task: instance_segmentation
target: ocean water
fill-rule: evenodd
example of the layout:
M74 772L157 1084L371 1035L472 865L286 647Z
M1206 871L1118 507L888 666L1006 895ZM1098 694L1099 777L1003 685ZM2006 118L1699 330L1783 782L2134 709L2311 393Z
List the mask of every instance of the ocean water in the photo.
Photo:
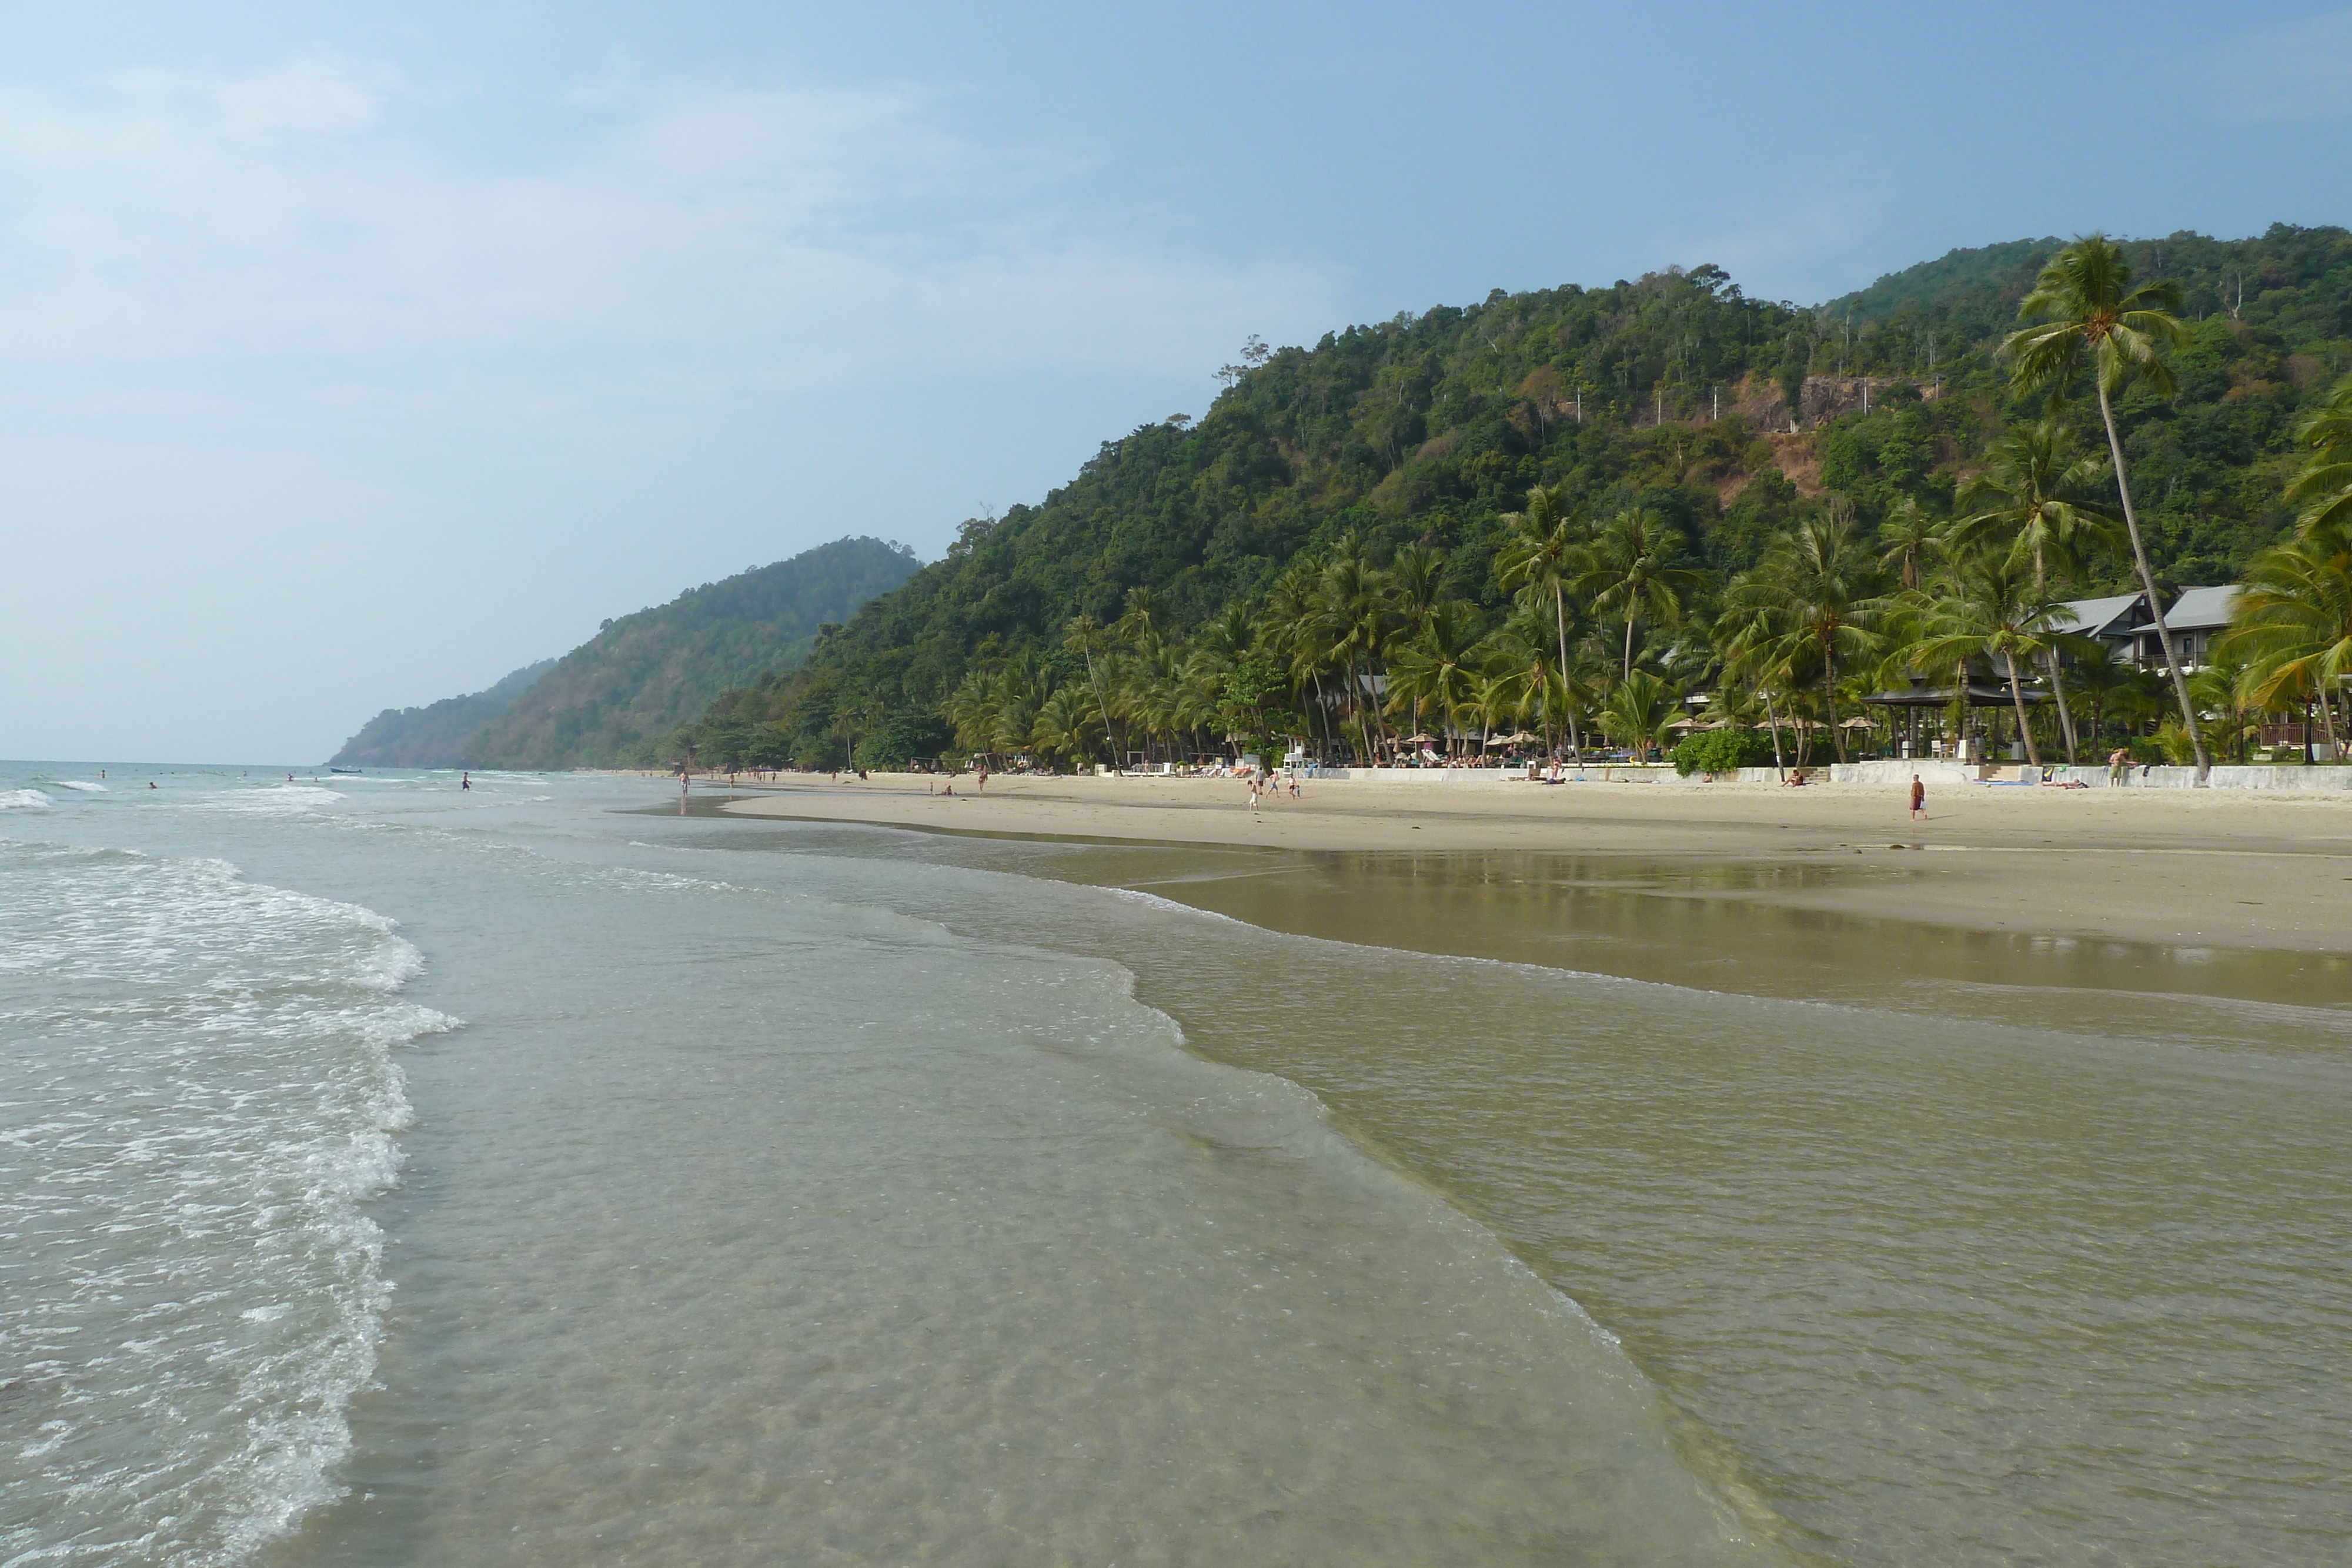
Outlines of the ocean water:
M658 782L496 775L336 776L51 766L0 773L0 1564L1904 1563L2317 1563L2352 1548L2351 1202L2344 1019L2322 1006L2251 1008L2174 1038L2039 1030L2013 993L1954 988L1946 1019L1759 998L1279 934L1115 886L1197 870L1200 857L680 816Z

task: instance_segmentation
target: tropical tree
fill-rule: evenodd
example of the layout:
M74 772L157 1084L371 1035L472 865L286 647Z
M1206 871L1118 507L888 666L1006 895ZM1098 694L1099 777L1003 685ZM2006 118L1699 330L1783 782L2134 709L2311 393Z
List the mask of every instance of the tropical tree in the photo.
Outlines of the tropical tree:
M2009 430L1994 445L1987 468L1964 486L1958 499L1961 511L1949 527L1949 537L1958 548L2005 547L2011 561L2031 564L2035 591L2046 592L2053 571L2070 576L2079 570L2086 545L2121 543L2111 518L2090 497L2106 476L2104 464L2074 455L2072 434L2063 421L2052 416L2029 426ZM2077 761L2077 741L2058 659L2046 655L2045 667L2051 678L2069 763Z
M2275 709L2315 700L2332 753L2341 756L2333 705L2352 668L2352 518L2320 527L2259 553L2249 565L2235 601L2233 623L2215 645L2219 654L2245 660L2248 698L2257 706Z
M1704 576L1683 559L1683 538L1654 508L1635 507L1617 514L1603 528L1591 553L1583 580L1592 590L1591 607L1596 619L1623 619L1625 629L1621 679L1632 676L1635 624L1644 613L1669 624L1680 617L1685 596L1704 585Z
M1904 497L1892 505L1878 531L1881 565L1897 570L1902 590L1916 591L1920 585L1922 570L1927 559L1942 547L1943 536L1940 526L1929 517L1915 497Z
M1950 575L1946 592L1937 596L1924 635L1913 647L1910 655L1927 667L1949 664L1962 670L1973 660L1997 661L2004 671L2028 759L2038 767L2041 760L2029 719L2017 661L2032 662L2056 652L2062 642L2073 643L2058 628L2063 612L2033 580L2024 565L2006 556L1983 555L1963 564Z
M1106 738L1112 734L1108 705L1096 663L1097 655L1109 652L1110 637L1091 614L1082 613L1068 622L1064 642L1066 650L1082 654Z
M1346 662L1350 706L1361 733L1363 753L1369 759L1386 733L1376 704L1364 699L1378 689L1380 657L1400 622L1383 575L1364 559L1359 540L1349 535L1338 543L1319 581L1318 625L1324 643Z
M2306 535L2327 529L2352 528L2352 374L2337 382L2324 404L2297 432L2296 444L2308 451L2305 465L2286 493L2288 501L2310 503L2298 520L2299 530Z
M1638 758L1652 748L1680 710L1680 694L1675 687L1647 670L1636 670L1619 680L1601 711L1601 721L1613 741L1627 745Z
M1727 591L1725 606L1736 623L1760 616L1769 630L1759 635L1759 645L1778 638L1785 641L1777 656L1781 667L1818 664L1820 687L1839 759L1845 759L1843 732L1837 729L1836 685L1841 659L1854 664L1869 661L1885 643L1877 625L1885 611L1877 561L1856 538L1851 518L1816 514L1774 542L1755 571L1746 574Z
M1028 740L1040 754L1062 756L1076 769L1092 752L1096 732L1096 716L1086 695L1066 686L1053 692L1038 708Z
M1524 612L1514 617L1486 642L1483 678L1476 691L1481 717L1489 727L1505 723L1522 725L1531 718L1545 727L1548 750L1554 707L1563 706L1544 630L1532 616Z
M1776 773L1785 773L1785 760L1780 743L1780 720L1771 697L1776 689L1786 692L1793 684L1792 659L1798 648L1797 639L1783 627L1776 625L1770 611L1753 607L1744 613L1726 614L1716 622L1724 685L1748 687L1761 703L1772 741Z
M1449 723L1463 714L1474 699L1483 650L1474 610L1457 602L1442 602L1435 606L1417 636L1396 650L1390 660L1390 695L1392 702L1410 703L1416 716L1424 706Z
M2166 278L2134 286L2132 270L2120 247L2096 233L2064 248L2046 265L2020 308L2021 318L2033 322L2005 338L2001 350L2012 360L2011 387L2020 396L2047 388L2054 404L2085 368L2089 369L2108 441L2117 492L2137 572L2145 591L2196 762L2200 784L2209 781L2211 765L2136 515L2113 398L2136 378L2162 396L2173 393L2176 382L2160 350L2185 339L2179 283Z
M1582 529L1570 517L1559 486L1531 488L1525 510L1500 518L1510 533L1496 558L1496 577L1504 588L1551 601L1559 668L1564 672L1569 666L1565 600L1570 581L1580 570L1583 548ZM1574 733L1573 709L1570 714L1571 751L1580 755L1580 737Z

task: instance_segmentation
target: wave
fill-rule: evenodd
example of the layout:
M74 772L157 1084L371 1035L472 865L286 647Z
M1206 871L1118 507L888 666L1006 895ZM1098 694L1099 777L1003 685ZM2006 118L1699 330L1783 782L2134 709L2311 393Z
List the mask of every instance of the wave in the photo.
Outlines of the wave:
M40 790L32 789L20 789L10 791L0 791L0 810L21 809L47 809L55 804L54 800Z
M398 996L424 960L379 912L247 881L227 862L0 841L0 919L13 937L0 966L0 1036L24 1041L0 1092L0 1228L27 1242L0 1259L0 1332L43 1418L36 1441L19 1452L0 1563L87 1557L136 1568L238 1563L340 1490L333 1476L351 1448L345 1406L373 1375L390 1286L383 1275L383 1237L364 1205L396 1183L411 1110L395 1050L460 1021ZM153 1448L135 1469L109 1461L107 1433L146 1430Z
M46 781L56 787L84 792L110 792L108 786L100 782L83 780L58 779Z

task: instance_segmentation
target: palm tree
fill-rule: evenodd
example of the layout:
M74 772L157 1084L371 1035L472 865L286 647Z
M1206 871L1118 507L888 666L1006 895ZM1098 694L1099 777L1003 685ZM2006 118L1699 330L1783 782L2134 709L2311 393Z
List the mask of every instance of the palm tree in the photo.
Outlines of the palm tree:
M2104 720L2111 705L2121 710L2131 706L2131 693L2136 684L2135 671L2113 659L2105 644L2093 641L2074 655L2074 692L2076 697L2090 702L2093 745L2103 745Z
M1647 670L1634 671L1619 681L1601 710L1601 720L1613 740L1628 743L1638 759L1643 757L1680 709L1680 695L1675 687Z
M1780 745L1780 721L1770 696L1776 686L1785 690L1793 685L1791 661L1796 649L1795 640L1784 630L1777 627L1769 612L1754 610L1720 617L1716 623L1726 685L1738 682L1748 685L1761 700L1773 746L1776 773L1784 774L1785 763Z
M1670 624L1680 616L1685 595L1701 587L1704 575L1682 560L1683 538L1654 508L1639 507L1621 512L1606 525L1591 555L1587 579L1596 591L1591 601L1595 617L1623 617L1625 629L1622 678L1631 678L1635 623L1644 612Z
M2202 784L2209 781L2211 765L2134 510L2113 399L2136 375L2159 394L2170 395L2176 383L2159 349L2183 340L2187 331L2177 317L2181 294L2177 281L2163 279L2133 287L2131 268L2119 246L2096 233L2062 250L2042 270L2020 308L2021 318L2034 322L2007 337L2001 350L2013 360L2012 387L2020 396L2047 386L2054 402L2088 363L2108 440L2118 494L2137 571L2148 603Z
M1582 531L1568 514L1559 487L1537 487L1529 490L1526 510L1501 517L1511 535L1496 558L1496 577L1507 591L1515 590L1551 600L1560 669L1569 667L1564 604L1568 584L1579 569L1583 544ZM1571 751L1581 758L1572 707L1570 716Z
M1815 515L1773 542L1759 567L1731 585L1725 599L1736 622L1762 615L1773 634L1788 640L1778 659L1784 668L1819 661L1822 691L1839 760L1844 760L1843 731L1837 729L1836 685L1840 658L1857 663L1868 659L1884 645L1877 626L1885 609L1876 561L1856 539L1850 518Z
M1476 685L1475 664L1481 651L1475 613L1467 605L1448 601L1436 605L1418 636L1394 653L1390 663L1391 700L1411 702L1417 711L1424 704L1445 720L1452 720L1471 704Z
M1973 659L1999 660L2004 668L2021 737L2030 761L2038 768L2041 761L2028 717L2018 665L2021 656L2030 662L2055 650L2065 636L2056 629L2061 612L2020 564L2006 557L1983 556L1965 564L1950 577L1948 592L1938 596L1923 636L1911 653L1923 665L1952 664L1963 671Z
M1363 698L1377 692L1377 661L1397 628L1397 615L1383 575L1366 561L1353 535L1340 540L1320 577L1320 619L1326 643L1347 660L1351 704L1363 740L1367 761L1376 751L1374 734L1386 737L1376 703L1368 705Z
M2327 528L2352 525L2352 375L2347 375L2335 386L2324 405L2297 431L2297 444L2310 449L2305 468L2285 494L2288 500L2313 503L2298 520L2300 531L2307 535Z
M1054 692L1037 710L1029 738L1031 745L1043 754L1066 756L1075 771L1091 750L1095 720L1083 697L1066 687Z
M1928 517L1916 498L1906 497L1894 503L1878 531L1881 565L1899 569L1901 586L1905 591L1915 591L1920 586L1921 570L1927 558L1940 549L1943 536L1938 526Z
M2007 543L2011 561L2031 560L2036 592L2045 591L2053 569L2070 574L2080 569L2083 546L2092 541L2110 545L2119 542L2112 520L2088 499L2090 490L2105 477L2104 466L2089 457L2073 457L2073 437L2064 423L2053 416L2024 428L2011 429L1995 444L1988 468L1965 485L1958 499L1964 512L1950 526L1949 538L1963 549L1989 540ZM2046 661L2070 765L2077 760L2077 741L2058 663L2053 655Z
M2338 751L2333 701L2352 669L2352 519L2331 523L2260 552L2249 565L2236 600L2234 623L2217 643L2218 653L2246 659L2249 695L2256 706L2269 709L2315 698L2332 752Z
M1081 653L1085 662L1090 686L1094 694L1107 739L1111 734L1109 710L1096 664L1096 654L1109 651L1108 635L1091 614L1082 613L1068 622L1064 645L1066 650Z

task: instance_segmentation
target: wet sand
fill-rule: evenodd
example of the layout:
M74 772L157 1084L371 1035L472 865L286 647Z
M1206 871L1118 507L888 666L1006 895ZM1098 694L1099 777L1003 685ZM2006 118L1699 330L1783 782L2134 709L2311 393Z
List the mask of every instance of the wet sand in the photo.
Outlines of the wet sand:
M1819 784L1801 790L1727 783L1500 784L1433 787L1307 780L1298 800L1270 800L1252 812L1245 786L1231 779L992 779L981 796L969 776L952 798L930 792L936 781L922 776L876 775L869 781L789 780L727 806L731 813L1078 841L1231 845L1349 854L1392 879L1401 858L1467 857L1551 866L1541 880L1607 887L1660 899L1732 902L2008 936L2315 955L2347 953L2352 915L2352 804L2324 797L2294 799L2214 793L1938 788L1925 821L1910 821L1901 790ZM1290 930L1345 920L1347 899L1292 900L1292 918L1274 922ZM1167 892L1256 922L1272 915ZM1333 913L1309 921L1297 911L1318 901Z

